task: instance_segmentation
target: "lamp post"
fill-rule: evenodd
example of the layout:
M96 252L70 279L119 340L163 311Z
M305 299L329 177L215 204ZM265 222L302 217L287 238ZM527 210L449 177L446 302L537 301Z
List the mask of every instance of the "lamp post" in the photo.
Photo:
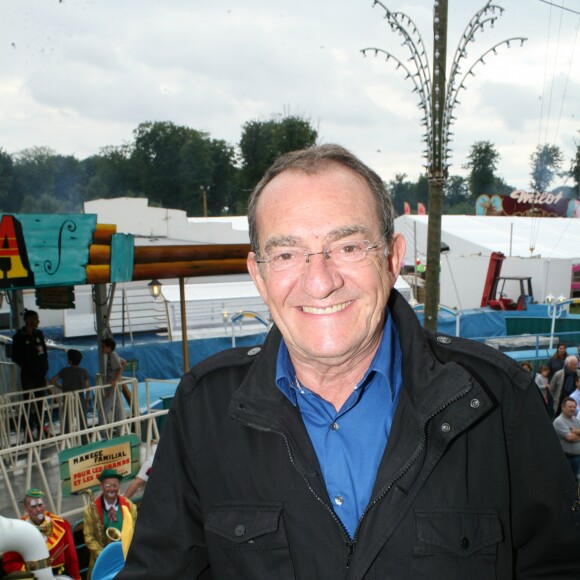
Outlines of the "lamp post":
M474 69L480 64L485 64L485 58L491 53L496 54L499 48L518 41L523 45L527 38L513 37L497 43L485 52L463 73L462 67L467 56L467 45L475 40L476 34L488 26L492 27L504 9L488 0L485 4L470 20L463 32L453 57L450 69L447 76L447 32L448 0L435 0L433 12L433 50L432 67L430 67L423 38L412 19L402 12L393 12L378 0L374 0L373 7L379 5L384 11L384 16L393 32L398 32L410 54L407 65L391 53L380 48L370 47L360 50L365 55L384 56L387 62L392 60L397 69L401 69L413 84L413 91L419 98L418 106L422 111L422 124L425 128L423 139L427 146L423 155L427 161L425 165L429 186L426 290L424 324L427 329L437 330L437 315L440 293L440 256L442 197L447 178L451 151L450 144L453 134L450 130L455 119L454 112L460 91L465 89L467 80L474 75Z

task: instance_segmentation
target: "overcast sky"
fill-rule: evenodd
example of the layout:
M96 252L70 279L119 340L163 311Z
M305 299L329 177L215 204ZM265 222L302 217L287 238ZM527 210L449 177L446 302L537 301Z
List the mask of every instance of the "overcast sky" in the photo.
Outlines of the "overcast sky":
M0 0L0 147L12 154L30 146L47 146L62 154L72 154L81 159L99 152L101 147L129 142L138 123L149 121L169 121L210 133L211 137L238 144L243 123L289 112L307 117L319 131L319 142L338 142L357 153L387 180L402 172L414 180L423 171L421 114L409 80L382 58L362 57L360 49L375 46L391 52L405 62L410 54L383 18L384 9L368 0ZM487 28L470 47L464 70L482 53L501 40L519 35L530 38L524 47L503 48L471 77L456 109L451 174L461 174L471 144L479 140L493 141L501 155L498 172L511 185L526 188L529 181L529 157L538 143L556 143L570 161L580 137L580 16L536 0L497 0L506 10L493 29ZM462 32L472 15L486 3L472 0L449 0L448 68ZM385 1L389 10L405 12L417 23L431 58L433 1ZM556 3L580 12L580 0L552 0Z

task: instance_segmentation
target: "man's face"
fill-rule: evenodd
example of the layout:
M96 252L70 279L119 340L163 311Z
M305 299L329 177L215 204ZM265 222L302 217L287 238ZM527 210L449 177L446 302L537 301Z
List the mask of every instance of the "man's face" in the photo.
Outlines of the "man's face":
M34 524L39 525L45 520L44 514L45 506L43 499L39 498L40 499L26 497L24 505L25 512L27 513L30 519Z
M301 360L334 366L349 361L356 361L373 353L379 343L384 321L385 308L390 291L395 282L405 247L404 238L396 236L387 259L384 254L384 246L370 251L365 261L350 268L339 268L321 255L312 255L304 271L298 275L286 271L276 272L267 264L256 264L251 253L248 260L249 271L276 324L282 333L292 356ZM365 181L351 170L333 164L312 176L296 170L285 171L272 180L263 191L257 207L257 222L261 255L289 248L304 248L304 252L320 252L333 242L367 240L373 245L381 241L382 233L375 200Z
M120 481L116 478L105 478L101 483L101 488L104 496L106 500L109 504L115 503L120 487Z
M577 371L578 367L578 362L576 358L572 358L567 364L566 366L568 370L568 371L573 372Z
M567 401L563 407L562 408L562 414L567 418L571 418L575 415L577 404L573 401Z

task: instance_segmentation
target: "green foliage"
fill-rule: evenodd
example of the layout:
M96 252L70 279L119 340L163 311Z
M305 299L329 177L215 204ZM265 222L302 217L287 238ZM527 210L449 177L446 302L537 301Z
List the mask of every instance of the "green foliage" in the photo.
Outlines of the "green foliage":
M4 212L7 211L11 211L15 200L11 195L13 176L13 161L12 156L0 148L0 211Z
M576 143L576 148L575 157L571 159L571 164L569 173L573 180L574 184L574 190L576 198L580 198L580 143Z
M554 179L560 172L564 159L563 153L558 146L545 144L537 146L535 151L530 157L532 168L530 186L533 192L547 192Z
M482 194L492 194L496 193L497 178L495 174L500 155L494 145L488 141L477 141L471 147L470 153L468 156L468 161L464 167L470 170L468 179L471 196L475 198Z
M241 189L246 193L244 203L251 191L277 157L284 153L309 147L315 144L318 134L307 119L290 115L279 120L273 119L266 121L251 120L243 125L240 146L242 161L240 180ZM245 211L245 202L238 210Z
M417 213L417 207L419 203L423 203L427 209L428 197L428 183L427 178L423 175L418 178L417 182L412 182L408 180L406 173L396 174L395 179L391 181L386 185L392 197L395 210L398 215L404 214L404 206L405 202L409 203L412 213Z

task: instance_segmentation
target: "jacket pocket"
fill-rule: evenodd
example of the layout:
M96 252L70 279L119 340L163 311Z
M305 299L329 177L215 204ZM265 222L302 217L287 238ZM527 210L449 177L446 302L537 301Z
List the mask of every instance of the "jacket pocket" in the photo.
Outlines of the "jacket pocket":
M226 502L213 505L205 522L206 538L211 560L212 576L216 578L234 578L238 579L275 578L282 580L289 580L295 577L284 525L282 504L275 502L255 502L241 503Z
M438 578L463 580L467 578L471 580L490 580L496 578L497 545L503 540L502 526L497 512L493 510L449 509L416 509L415 514L415 535L412 565L410 577L414 580Z

